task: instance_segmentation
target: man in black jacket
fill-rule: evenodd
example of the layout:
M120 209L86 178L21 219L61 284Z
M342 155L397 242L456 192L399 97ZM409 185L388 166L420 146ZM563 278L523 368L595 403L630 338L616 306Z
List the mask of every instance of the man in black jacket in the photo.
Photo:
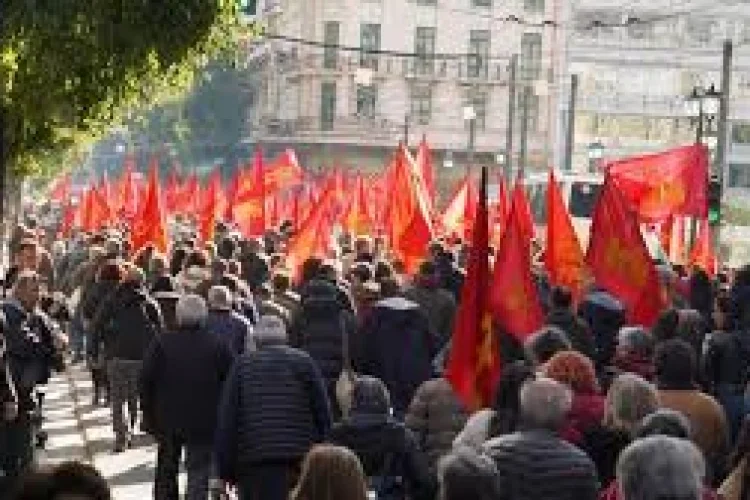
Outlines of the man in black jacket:
M187 500L206 500L211 466L212 445L222 384L231 366L234 355L228 343L206 328L207 306L199 295L187 295L180 298L176 306L178 330L158 337L153 341L144 360L140 383L140 390L144 428L158 440L158 449L155 485L155 498L179 499L177 478L182 450L186 450Z
M551 304L552 308L547 318L547 324L559 327L564 331L568 337L574 350L583 354L593 361L596 361L596 348L593 336L587 323L575 314L573 306L573 297L571 291L566 287L560 286L556 286L552 289L551 296Z
M109 299L102 303L92 322L92 332L101 338L104 349L110 386L110 399L112 407L113 430L115 435L114 451L119 454L130 445L132 432L135 428L138 414L138 383L143 359L152 340L163 331L163 321L158 304L148 294L144 286L144 278L142 272L133 265L126 272L126 276ZM129 421L125 421L123 408L126 401L128 405ZM99 345L98 339L93 345Z

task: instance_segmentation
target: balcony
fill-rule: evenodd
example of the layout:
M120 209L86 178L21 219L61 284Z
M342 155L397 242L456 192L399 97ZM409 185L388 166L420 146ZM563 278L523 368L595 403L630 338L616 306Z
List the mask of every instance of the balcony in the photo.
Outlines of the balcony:
M578 106L580 111L586 111L617 115L637 115L671 117L686 117L685 98L681 96L636 94L632 93L614 93L610 94L585 94L580 96Z

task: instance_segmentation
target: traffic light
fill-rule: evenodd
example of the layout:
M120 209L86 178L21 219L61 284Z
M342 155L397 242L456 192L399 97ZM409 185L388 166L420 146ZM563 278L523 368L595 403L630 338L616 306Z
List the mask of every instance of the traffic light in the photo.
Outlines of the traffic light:
M709 179L708 190L708 220L710 225L718 225L721 221L721 210L722 190L722 186L718 177L714 175Z

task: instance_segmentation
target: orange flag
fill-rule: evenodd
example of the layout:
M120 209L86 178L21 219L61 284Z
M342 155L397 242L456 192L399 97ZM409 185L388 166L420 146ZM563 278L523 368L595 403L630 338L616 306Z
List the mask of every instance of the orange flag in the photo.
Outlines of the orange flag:
M543 313L538 296L538 292L532 273L530 250L530 239L524 231L522 218L520 212L522 206L515 202L511 208L506 227L496 253L491 289L491 305L495 318L504 331L523 343L527 337L540 329L544 322Z
M511 197L511 213L515 210L522 233L527 241L535 237L535 225L530 204L527 197L523 181L519 173Z
M434 169L430 149L426 137L424 134L419 145L415 159L429 198L430 207L434 207L436 193Z
M715 277L718 270L718 260L714 252L711 237L711 229L707 218L701 220L700 227L696 241L690 255L690 266L694 268L699 268L703 270L711 277Z
M662 303L658 275L642 236L636 216L628 208L618 188L608 175L592 216L591 235L586 260L597 284L619 298L627 308L629 323L651 327L662 310Z
M390 181L390 188L388 192L393 194L390 204L389 218L391 242L394 253L402 260L408 273L412 274L416 271L420 262L426 255L428 245L433 238L433 229L423 185L419 182L414 165L403 144L400 144L396 154L395 165Z
M305 220L301 223L298 231L289 242L286 260L286 267L294 274L295 279L299 279L302 264L309 258L315 256L324 257L329 246L331 235L331 229L328 223L327 213L333 200L334 192L334 185L329 182L318 200L312 208Z
M63 238L67 238L71 236L72 229L75 223L76 212L76 208L72 204L69 197L65 203L58 232L58 236Z
M161 196L157 168L153 164L150 170L148 187L142 208L138 216L133 222L131 235L132 247L132 253L135 254L144 247L152 243L156 249L162 253L166 254L168 245L167 232L161 202Z
M442 219L442 224L444 231L448 234L456 234L465 240L469 240L477 210L478 200L479 195L473 182L471 176L467 174L454 193L443 214Z
M489 283L490 279L487 193L487 169L483 166L476 218L476 222L468 257L467 276L464 282L452 336L450 352L445 375L456 393L467 409L474 410L490 406L494 399L495 389L500 373L500 359L497 338L493 332L489 298Z
M282 154L267 165L264 172L264 189L267 194L273 193L279 190L289 188L301 182L303 175L303 171L298 161L296 153L290 149L285 149Z
M584 255L573 226L571 218L564 201L553 171L550 169L547 194L547 230L545 260L545 265L552 285L566 286L577 300L583 292L583 280L585 269L585 262Z
M217 217L220 210L220 201L219 201L221 186L220 173L216 169L212 174L201 201L201 206L199 211L198 228L198 235L201 242L208 242L213 241L215 233Z
M707 217L707 192L709 156L707 147L702 144L696 144L666 151L662 153L624 159L609 163L606 167L608 174L617 185L624 198L636 211L642 222L657 222L672 214L677 214L702 218Z
M266 214L265 199L266 195L263 178L265 172L262 149L258 148L255 153L251 170L243 179L237 195L234 207L234 219L242 234L247 238L262 236L265 231Z
M223 217L225 221L234 221L234 208L236 203L241 181L242 172L239 167L234 173L231 181L226 191L226 202Z
M374 227L372 220L368 211L368 206L364 180L362 176L357 176L355 183L356 193L349 204L343 218L343 227L353 235L364 235L371 234Z

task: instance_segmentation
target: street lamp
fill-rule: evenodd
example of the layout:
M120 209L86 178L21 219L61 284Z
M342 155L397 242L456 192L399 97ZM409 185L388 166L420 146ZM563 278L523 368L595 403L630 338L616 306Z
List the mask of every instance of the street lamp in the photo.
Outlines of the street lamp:
M696 143L702 143L706 134L712 134L712 124L716 121L719 110L721 98L721 93L716 90L712 83L708 88L698 86L694 87L692 91L685 99L686 111L689 116L691 121L696 127Z
M447 151L445 155L443 163L443 167L447 169L452 169L455 165L453 158L453 154L452 151Z
M605 146L599 141L596 141L588 145L589 171L594 173L598 165L602 159L604 155Z
M476 111L472 105L467 105L463 107L463 118L465 122L468 122L469 129L468 144L468 159L467 170L470 169L474 162L475 137L476 129L476 117L477 119Z
M508 178L507 166L508 168L507 161L507 156L504 151L500 151L495 154L495 161L498 166L501 170L504 177Z

